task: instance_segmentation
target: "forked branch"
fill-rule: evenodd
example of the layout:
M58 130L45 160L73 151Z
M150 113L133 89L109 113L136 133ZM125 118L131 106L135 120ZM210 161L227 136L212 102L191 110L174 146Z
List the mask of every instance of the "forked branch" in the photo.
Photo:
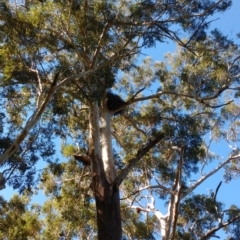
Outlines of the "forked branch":
M26 137L30 131L36 124L38 122L52 97L55 92L56 88L55 87L59 77L59 72L55 77L50 87L47 95L44 102L40 105L40 107L36 109L36 110L32 115L27 122L25 126L14 142L5 152L1 157L0 155L0 164L3 164L4 162L5 161L16 152L22 142Z

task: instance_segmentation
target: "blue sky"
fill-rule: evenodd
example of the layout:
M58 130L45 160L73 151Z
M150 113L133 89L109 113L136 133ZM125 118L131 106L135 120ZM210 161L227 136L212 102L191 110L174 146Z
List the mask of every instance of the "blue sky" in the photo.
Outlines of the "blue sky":
M231 39L236 40L236 34L240 32L240 0L233 0L233 4L231 9L222 14L212 16L212 19L220 18L211 24L211 28L218 28ZM238 179L228 183L223 183L218 193L218 200L226 203L226 207L233 203L240 206L240 180ZM168 52L174 52L176 46L172 43L167 44L157 44L155 48L145 50L144 53L150 56L155 60L162 60L165 53ZM207 194L210 189L215 190L220 181L223 180L222 177L223 171L221 171L212 177L198 188L197 192L204 194ZM222 142L214 146L214 150L219 154L226 158L227 148L225 144L223 148ZM9 199L14 192L12 189L8 188L0 192L5 197L3 198ZM33 198L35 202L43 202L43 195L39 195ZM221 238L222 240L224 235L220 233Z
M214 192L220 181L223 181L221 186L218 192L217 200L225 203L225 208L228 208L232 203L240 207L240 179L234 180L226 184L223 179L223 170L221 170L211 177L197 188L195 192L202 194L208 194L211 189ZM240 40L236 38L236 34L240 32L240 0L234 0L231 8L225 12L211 17L211 21L215 19L217 20L211 23L211 29L217 28L231 39L240 44ZM154 48L145 50L143 54L149 55L155 60L162 61L163 57L166 52L174 52L176 48L176 45L172 43L168 43L164 44L159 44ZM226 158L229 151L230 150L226 143L221 142L214 145L212 150L221 156ZM216 235L217 235L221 238L219 239L223 239L227 236L222 231L218 231ZM162 210L164 214L167 212L166 206L161 205L157 206ZM218 164L216 163L211 166L212 168ZM215 237L211 239L216 239Z

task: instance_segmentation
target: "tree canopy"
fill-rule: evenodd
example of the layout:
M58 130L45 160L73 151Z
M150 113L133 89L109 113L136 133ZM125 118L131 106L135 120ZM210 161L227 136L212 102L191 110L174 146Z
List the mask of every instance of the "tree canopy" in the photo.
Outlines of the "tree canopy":
M240 154L238 144L239 113L240 53L239 45L216 29L209 29L214 14L226 11L232 4L231 0L203 1L174 0L138 1L77 0L13 1L1 0L0 5L0 132L0 190L10 186L18 190L20 195L15 195L8 201L1 196L0 239L159 239L208 239L217 235L218 230L223 229L230 239L239 239L240 212L236 204L227 209L218 196L223 181L230 181L239 176L239 162ZM176 53L167 53L162 61L155 61L149 56L140 61L143 49L153 47L167 41L175 42L177 47ZM226 172L211 192L196 193L195 189L221 169ZM224 158L212 150L215 143L224 141L229 145ZM41 205L31 202L32 197L42 191L46 195ZM160 203L166 206L165 215L159 208Z

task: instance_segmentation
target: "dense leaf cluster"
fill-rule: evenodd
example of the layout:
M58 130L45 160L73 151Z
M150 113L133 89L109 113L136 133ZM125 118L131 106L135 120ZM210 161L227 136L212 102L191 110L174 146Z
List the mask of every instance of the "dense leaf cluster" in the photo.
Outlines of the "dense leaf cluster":
M228 9L231 5L231 0L212 1L188 0L177 1L155 0L126 1L48 0L9 1L1 0L0 5L0 156L17 146L6 159L0 161L0 186L7 185L19 190L22 196L15 195L8 201L0 198L0 239L97 239L96 209L93 188L93 179L96 175L91 164L77 161L75 156L93 157L89 151L92 135L98 131L90 128L92 110L95 105L99 116L99 134L104 130L103 112L109 110L107 117L113 115L110 126L111 134L108 140L112 141L114 166L116 171L116 180L110 188L116 190L115 182L120 183L122 230L124 239L155 239L160 236L164 239L208 239L222 227L234 239L239 239L239 209L236 205L226 210L223 203L216 198L219 188L212 190L213 195L195 193L196 187L209 176L203 172L214 161L225 170L225 179L230 180L239 175L239 102L240 47L217 30L209 31L211 16ZM174 41L177 45L176 53L166 55L162 62L155 62L148 57L139 63L138 58L143 48L153 47L166 41ZM227 151L223 165L210 146L213 141L226 141L230 147ZM31 196L43 191L46 196L42 205L30 204ZM27 132L25 127L32 123L46 101L46 105L37 122ZM159 202L168 206L166 216L160 212ZM54 94L47 103L52 89ZM104 147L100 138L100 151ZM105 173L100 182L106 181ZM200 174L200 180L192 183Z

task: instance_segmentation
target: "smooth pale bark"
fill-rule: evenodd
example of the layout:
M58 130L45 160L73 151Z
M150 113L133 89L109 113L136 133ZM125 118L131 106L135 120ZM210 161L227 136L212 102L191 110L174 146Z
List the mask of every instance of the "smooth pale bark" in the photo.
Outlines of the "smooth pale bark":
M112 113L108 110L106 106L104 106L102 111L101 118L101 145L103 165L107 180L111 185L114 181L116 176L115 174L115 170L113 156L112 144L111 129L111 121Z
M167 240L167 236L165 235L167 235L168 223L169 214L163 215L160 211L156 211L155 209L154 213L157 218L158 218L160 225L161 236L162 240Z
M221 169L227 164L233 160L238 159L240 156L239 154L231 157L224 161L220 164L213 170L207 174L203 176L190 187L188 189L186 192L182 193L181 188L182 169L183 161L183 149L181 149L181 154L179 163L175 179L175 183L172 189L167 191L172 195L170 201L168 205L168 210L167 214L163 215L160 211L155 210L153 211L156 217L158 218L160 227L161 235L162 240L175 239L176 226L178 214L178 208L181 200L185 198L192 193L194 189L206 180L211 176ZM225 222L220 222L224 219L220 219L218 226L212 228L203 235L200 240L205 240L211 238L215 232L229 225L240 218L240 215L238 215Z
M109 123L105 130L105 134L102 139L105 140L101 142L99 109L97 102L95 104L90 106L90 112L89 117L90 123L89 130L90 128L89 141L89 150L91 159L92 177L92 187L94 194L95 198L97 215L98 237L99 240L120 240L122 237L121 221L120 210L120 203L119 192L118 188L114 187L108 180L109 178L112 182L111 177L115 173L114 165L108 166L108 162L112 162L112 156L111 159L107 159L108 154L112 153L111 147L109 151L107 147L111 146L111 136L108 132L110 127L110 121L109 116L106 112L105 116L107 117L105 124ZM101 148L103 149L105 155L103 160ZM109 143L105 146L101 146L101 144Z

